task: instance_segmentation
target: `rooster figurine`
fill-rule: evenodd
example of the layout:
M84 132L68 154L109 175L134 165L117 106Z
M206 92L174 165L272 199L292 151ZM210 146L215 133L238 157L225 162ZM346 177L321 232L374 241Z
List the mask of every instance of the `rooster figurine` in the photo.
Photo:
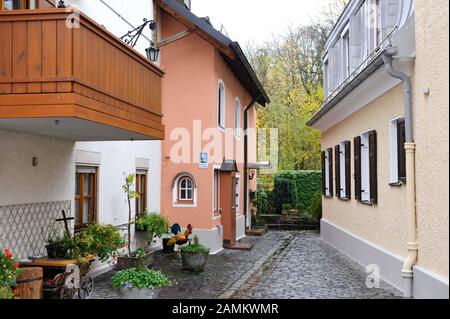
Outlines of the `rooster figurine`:
M186 231L183 233L181 233L181 228L178 224L174 224L171 229L171 231L174 235L167 243L168 246L172 246L176 244L180 246L185 244L187 243L189 239L189 235L193 234L192 233L193 228L191 224L188 225Z

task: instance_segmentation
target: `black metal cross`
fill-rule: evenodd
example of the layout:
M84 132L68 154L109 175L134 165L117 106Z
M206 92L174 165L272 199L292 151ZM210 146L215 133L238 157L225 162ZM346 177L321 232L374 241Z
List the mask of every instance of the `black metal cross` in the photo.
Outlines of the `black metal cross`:
M65 210L62 210L62 212L63 218L59 219L56 219L57 222L62 221L63 221L65 225L65 229L67 234L70 234L69 227L67 221L76 219L73 217L66 217L66 215Z

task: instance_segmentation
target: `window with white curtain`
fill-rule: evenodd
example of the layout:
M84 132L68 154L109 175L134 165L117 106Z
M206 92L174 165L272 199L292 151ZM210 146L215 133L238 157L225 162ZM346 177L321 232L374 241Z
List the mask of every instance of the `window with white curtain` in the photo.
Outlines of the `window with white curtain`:
M239 98L236 98L235 105L235 133L237 137L240 137L241 133L241 106Z
M218 90L218 125L219 127L224 129L225 127L225 86L222 80L219 81Z

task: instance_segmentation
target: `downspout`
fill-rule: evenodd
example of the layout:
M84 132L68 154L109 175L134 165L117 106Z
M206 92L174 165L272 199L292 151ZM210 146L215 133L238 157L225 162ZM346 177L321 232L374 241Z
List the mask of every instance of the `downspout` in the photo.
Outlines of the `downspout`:
M248 131L247 133L248 127L248 112L254 105L261 96L261 95L256 98L252 99L252 100L248 106L244 109L244 207L245 229L247 229L248 215Z
M403 265L402 273L403 281L403 290L404 296L409 298L413 296L413 266L417 263L418 253L417 224L416 209L416 196L415 173L415 153L416 145L414 141L411 96L411 82L409 76L404 73L394 69L393 64L393 56L398 51L394 48L391 48L384 52L382 57L384 62L385 68L389 75L402 81L403 87L403 100L405 116L405 138L406 168L407 180L406 187L407 199L408 231L408 241L407 243L408 255Z

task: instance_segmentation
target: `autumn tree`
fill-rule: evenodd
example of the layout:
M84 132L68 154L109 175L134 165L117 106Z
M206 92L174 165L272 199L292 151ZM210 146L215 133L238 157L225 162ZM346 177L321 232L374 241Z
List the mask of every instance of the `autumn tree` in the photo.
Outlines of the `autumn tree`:
M323 89L322 62L323 48L328 35L347 4L348 0L332 0L309 25L289 28L286 34L272 37L267 43L257 46L248 46L246 52L250 62L272 101L269 107L258 109L258 127L267 128L279 128L279 169L286 170L297 170L320 169L320 133L306 125L308 121L318 109L323 101Z

